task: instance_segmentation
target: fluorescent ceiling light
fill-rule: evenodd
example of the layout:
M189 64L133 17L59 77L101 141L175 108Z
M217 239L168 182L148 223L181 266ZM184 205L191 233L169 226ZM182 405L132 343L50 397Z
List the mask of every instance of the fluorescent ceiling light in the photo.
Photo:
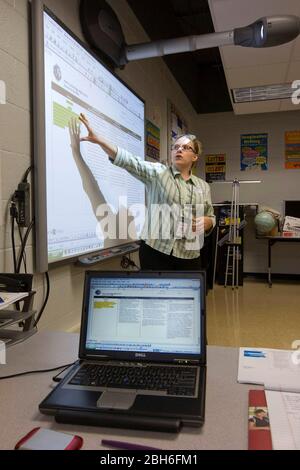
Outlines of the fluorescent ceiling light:
M234 103L240 103L262 101L266 101L282 99L291 99L294 92L295 91L292 87L292 83L287 83L283 84L275 84L269 85L248 87L240 88L236 88L231 90L233 98Z

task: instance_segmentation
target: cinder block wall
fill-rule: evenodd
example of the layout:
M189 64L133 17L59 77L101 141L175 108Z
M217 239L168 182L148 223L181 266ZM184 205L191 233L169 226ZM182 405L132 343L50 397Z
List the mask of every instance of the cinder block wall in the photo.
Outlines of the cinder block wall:
M31 163L32 152L30 127L31 123L30 89L29 18L27 0L0 0L0 79L5 82L7 90L7 103L0 106L0 272L12 272L13 268L10 235L10 222L7 210L10 198L27 168ZM181 111L189 123L191 131L195 130L197 123L197 116L192 107L173 77L161 59L156 59L129 64L120 74L121 78L145 100L147 117L161 128L161 156L165 161L167 148L167 97L171 100ZM80 320L83 284L84 269L68 265L50 271L51 291L49 301L40 325L41 328L61 330L71 330L78 327ZM128 43L143 42L149 39L124 0L109 0L120 20ZM83 40L79 19L79 0L48 0L46 4L73 32ZM35 276L36 300L36 309L42 305L44 296L44 279L40 276ZM27 253L27 261L29 272L33 270L34 238L30 237ZM112 262L100 263L95 269L115 270L120 268L120 259L116 258Z

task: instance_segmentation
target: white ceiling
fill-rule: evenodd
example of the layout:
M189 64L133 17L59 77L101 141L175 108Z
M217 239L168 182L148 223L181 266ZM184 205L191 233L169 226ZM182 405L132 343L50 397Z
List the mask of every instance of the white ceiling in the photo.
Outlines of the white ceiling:
M300 79L300 35L296 40L284 45L270 48L260 49L231 46L220 47L221 55L229 91L233 88L247 87L290 82ZM231 30L235 28L247 25L264 16L284 14L300 16L300 0L208 0L216 32ZM300 105L296 106L289 100L276 100L264 102L233 104L235 114L244 114L294 110L300 109Z

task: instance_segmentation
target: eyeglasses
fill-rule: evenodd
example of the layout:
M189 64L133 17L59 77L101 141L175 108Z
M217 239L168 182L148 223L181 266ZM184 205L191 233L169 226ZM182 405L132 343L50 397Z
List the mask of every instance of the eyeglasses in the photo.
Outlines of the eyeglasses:
M177 151L181 148L184 151L190 151L194 153L196 153L194 149L190 146L186 144L181 145L177 144L176 144L172 146L172 151Z

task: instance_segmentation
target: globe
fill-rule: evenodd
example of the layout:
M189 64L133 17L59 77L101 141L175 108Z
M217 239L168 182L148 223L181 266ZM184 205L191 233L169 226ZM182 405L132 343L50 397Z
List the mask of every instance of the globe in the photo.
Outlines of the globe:
M272 214L271 213L266 211L261 211L263 212L258 213L255 218L254 220L257 230L258 233L264 235L270 232L276 225L276 221Z

